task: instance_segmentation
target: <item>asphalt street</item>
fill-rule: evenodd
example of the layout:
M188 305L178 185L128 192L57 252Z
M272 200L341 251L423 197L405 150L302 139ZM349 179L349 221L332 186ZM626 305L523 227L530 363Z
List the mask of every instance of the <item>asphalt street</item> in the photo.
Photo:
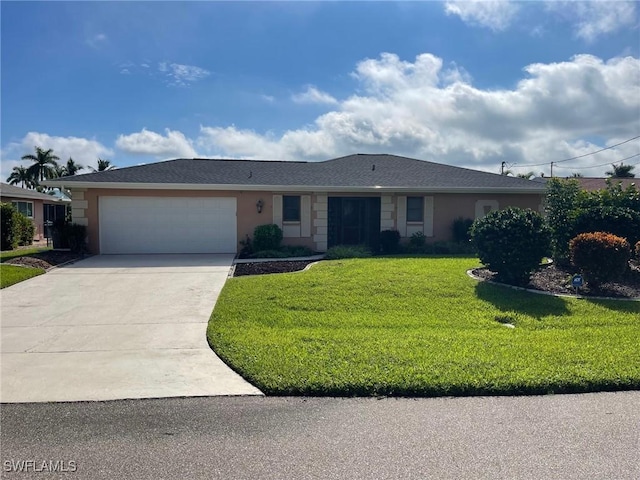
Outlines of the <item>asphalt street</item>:
M2 478L145 479L449 479L640 479L640 391L575 395L414 399L368 398L205 397L70 403L2 404L1 410L1 442Z

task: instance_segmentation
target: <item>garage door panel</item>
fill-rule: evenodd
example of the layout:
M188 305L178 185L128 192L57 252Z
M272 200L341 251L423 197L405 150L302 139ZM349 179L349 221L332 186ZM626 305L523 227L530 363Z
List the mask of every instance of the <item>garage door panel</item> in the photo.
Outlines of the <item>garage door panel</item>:
M235 253L237 248L236 212L237 208L236 199L231 197L128 197L107 196L99 198L100 248L102 253Z

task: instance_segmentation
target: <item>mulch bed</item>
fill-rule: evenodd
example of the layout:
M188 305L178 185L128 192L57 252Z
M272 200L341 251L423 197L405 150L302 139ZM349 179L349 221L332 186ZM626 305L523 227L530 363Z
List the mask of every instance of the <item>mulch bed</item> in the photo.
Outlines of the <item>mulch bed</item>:
M236 264L234 273L234 277L252 275L257 275L277 273L288 273L302 270L308 265L315 261L271 261L267 262L243 263Z
M575 290L571 284L572 277L577 272L569 268L557 266L553 264L541 268L533 273L527 285L517 285L520 287L542 291L555 294L575 294ZM623 298L640 298L640 264L632 261L629 269L621 281L606 283L599 286L591 286L587 283L579 289L579 295L584 296L589 296ZM496 273L484 268L473 269L473 274L485 280L491 280L495 281Z
M64 263L82 259L88 256L84 254L73 253L69 251L57 251L51 250L25 256L12 258L2 263L37 268L41 268L47 270L53 267Z

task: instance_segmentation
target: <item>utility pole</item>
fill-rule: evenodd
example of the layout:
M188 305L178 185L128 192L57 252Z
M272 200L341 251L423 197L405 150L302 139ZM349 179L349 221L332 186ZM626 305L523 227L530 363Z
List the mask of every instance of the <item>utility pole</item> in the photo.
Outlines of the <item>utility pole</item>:
M555 162L551 162L551 178L553 178L553 166Z

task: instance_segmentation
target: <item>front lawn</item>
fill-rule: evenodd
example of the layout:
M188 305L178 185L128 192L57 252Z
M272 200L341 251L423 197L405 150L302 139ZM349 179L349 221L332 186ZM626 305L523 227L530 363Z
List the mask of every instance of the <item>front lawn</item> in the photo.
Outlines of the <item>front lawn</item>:
M0 288L5 288L33 277L45 273L45 270L40 268L32 268L10 265L0 264Z
M233 368L267 394L342 395L451 395L556 393L640 388L640 302L583 300L545 296L478 282L468 277L465 270L478 266L476 258L374 258L322 262L305 272L228 279L209 322L208 339L215 351Z
M28 256L51 250L51 247L30 247L28 248L19 248L14 250L10 250L4 251L0 253L0 262L4 262L10 259L19 257Z

